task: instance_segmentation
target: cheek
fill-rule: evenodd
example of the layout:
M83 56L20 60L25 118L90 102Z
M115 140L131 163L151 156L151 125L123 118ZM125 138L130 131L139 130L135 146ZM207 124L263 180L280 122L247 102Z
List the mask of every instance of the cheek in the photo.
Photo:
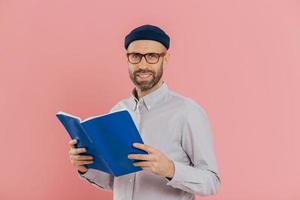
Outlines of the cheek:
M134 70L134 66L133 66L129 64L128 66L128 70L131 74L132 73L136 70Z
M158 65L157 65L154 67L153 67L152 71L154 71L156 75L157 74L158 74L162 67L162 65L160 64Z

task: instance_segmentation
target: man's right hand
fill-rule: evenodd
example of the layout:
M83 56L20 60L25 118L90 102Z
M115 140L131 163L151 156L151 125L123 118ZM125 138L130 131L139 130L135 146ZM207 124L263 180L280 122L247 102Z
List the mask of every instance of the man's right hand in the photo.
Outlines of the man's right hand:
M76 149L75 144L77 144L77 140L75 139L74 139L69 142L70 148L69 154L70 160L72 164L79 172L84 173L88 170L84 165L93 163L93 157L91 156L84 155L80 155L81 153L85 153L86 151L86 149L84 148L77 148Z

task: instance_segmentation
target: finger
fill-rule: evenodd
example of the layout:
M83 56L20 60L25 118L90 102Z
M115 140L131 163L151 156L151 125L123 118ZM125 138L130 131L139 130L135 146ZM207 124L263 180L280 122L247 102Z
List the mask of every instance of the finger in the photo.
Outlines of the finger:
M93 160L93 157L92 156L88 156L78 155L80 156L76 156L76 160L81 161L88 161Z
M79 166L76 168L80 171L87 171L87 168L84 166Z
M158 151L153 148L147 145L139 143L133 143L133 145L134 147L145 151L149 153L155 153Z
M74 155L70 155L70 159L76 161L88 161L93 160L93 157L91 156L85 156L78 154Z
M86 148L76 148L76 153L78 154L87 152Z
M70 155L78 155L78 154L86 152L86 149L84 148L71 148L71 150L69 152Z
M88 164L92 164L94 162L92 161L77 161L76 160L75 165L80 166Z
M147 161L146 162L142 161L140 162L134 162L133 164L134 166L145 167L150 167L152 165L151 162Z
M76 148L71 148L69 151L69 155L72 156L72 155L76 155Z
M74 139L69 141L69 144L71 147L75 147L75 144L78 142L76 141L78 140Z
M144 160L152 160L153 158L154 157L150 154L129 154L128 157L129 159Z

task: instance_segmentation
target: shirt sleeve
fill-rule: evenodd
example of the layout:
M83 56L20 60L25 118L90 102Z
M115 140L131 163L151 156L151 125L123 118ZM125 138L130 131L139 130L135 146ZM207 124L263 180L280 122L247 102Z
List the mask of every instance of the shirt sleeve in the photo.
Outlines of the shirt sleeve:
M80 178L97 187L98 188L109 191L112 191L113 187L113 176L107 173L94 169L88 169L88 171L84 173L77 171Z
M182 147L190 159L190 164L188 165L177 161L173 161L175 168L175 172L173 178L167 182L167 185L192 193L204 196L212 195L217 193L220 187L221 181L218 172L216 160L214 154L212 129L208 118L203 108L197 105L195 105L186 111L182 131Z
M97 187L104 190L112 191L113 189L114 176L110 174L103 172L99 170L93 169L88 169L88 171L84 173L82 173L78 171L77 172L80 178ZM120 102L119 102L111 108L110 112L113 112L117 110L122 108L120 104Z

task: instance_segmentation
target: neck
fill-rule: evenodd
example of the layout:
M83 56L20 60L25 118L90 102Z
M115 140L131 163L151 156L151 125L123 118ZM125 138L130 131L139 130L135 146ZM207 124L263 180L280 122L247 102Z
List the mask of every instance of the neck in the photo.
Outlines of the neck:
M163 83L163 81L159 81L155 86L148 90L142 91L137 87L136 88L137 93L138 97L139 98L140 98L147 95L148 94L154 91L160 87Z

